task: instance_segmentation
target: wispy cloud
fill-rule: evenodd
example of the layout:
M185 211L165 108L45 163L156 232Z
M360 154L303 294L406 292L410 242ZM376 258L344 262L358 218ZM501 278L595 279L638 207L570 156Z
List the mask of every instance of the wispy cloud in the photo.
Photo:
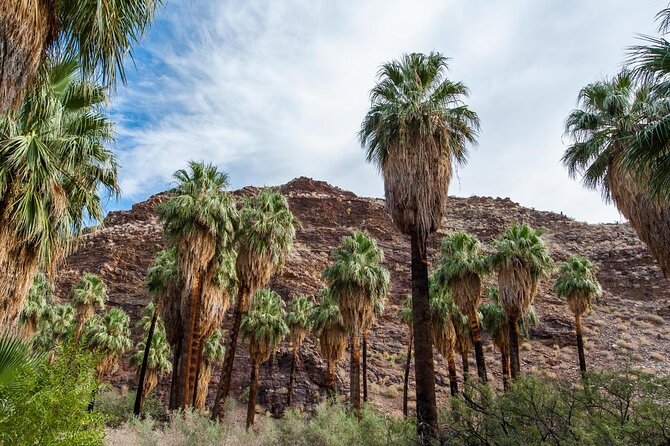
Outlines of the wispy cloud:
M136 55L137 69L127 89L120 89L113 110L118 122L122 185L126 199L137 200L168 187L172 173L192 158L215 162L230 173L235 186L278 184L300 175L314 176L364 195L381 196L382 182L372 167L366 164L355 136L368 104L368 93L380 64L408 51L440 51L453 58L451 77L465 82L471 89L471 107L480 113L483 125L479 147L451 185L453 194L506 196L533 207L555 210L589 221L609 221L620 218L613 207L602 204L598 193L586 191L569 179L558 161L565 146L561 140L563 121L573 106L579 87L619 69L624 47L633 42L634 32L652 32L654 13L663 6L656 1L637 2L634 8L624 0L544 2L521 0L502 2L429 1L324 1L216 0L168 1L148 41Z

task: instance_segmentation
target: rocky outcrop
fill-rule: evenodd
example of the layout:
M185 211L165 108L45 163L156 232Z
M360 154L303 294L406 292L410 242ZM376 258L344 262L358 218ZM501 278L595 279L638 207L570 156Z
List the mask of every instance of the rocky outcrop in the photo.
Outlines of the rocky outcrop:
M451 229L467 230L488 243L512 223L523 222L548 230L545 236L555 261L561 261L576 252L592 259L599 267L598 277L604 289L602 301L584 321L588 365L595 368L607 368L630 361L651 372L668 369L670 353L670 283L664 278L648 252L627 224L585 224L555 213L525 208L507 198L451 198L442 230L430 240L432 258L442 236ZM376 323L370 340L369 372L371 400L384 410L398 413L401 407L402 378L407 332L396 317L399 306L410 290L409 241L395 227L384 211L384 200L361 197L323 182L302 177L278 187L288 198L292 210L301 222L293 250L283 271L271 280L271 287L287 299L296 294L317 295L322 286L320 273L328 263L330 252L343 236L360 227L377 238L385 253L385 262L392 275L392 291L384 314ZM163 246L162 229L155 212L156 205L168 197L160 193L126 211L111 212L102 225L89 231L59 270L58 291L62 298L82 272L97 272L108 284L110 305L123 307L136 320L149 297L144 284L144 276L156 252ZM565 304L551 292L551 280L541 287L535 303L542 322L531 334L531 339L522 345L522 369L529 372L577 376L578 363L571 316ZM301 355L296 382L296 402L310 408L323 395L325 366L318 354L318 343L309 338ZM286 342L272 361L262 368L259 402L271 411L280 412L285 396L290 364L290 351ZM245 348L241 347L232 382L234 396L242 394L248 382L249 363ZM496 385L500 385L499 356L485 338L487 365ZM436 367L439 397L447 398L448 382L445 363L438 357ZM114 384L134 386L134 376L124 358L119 372L113 378ZM343 391L348 385L346 360L338 370ZM257 188L249 187L233 193L238 197L255 192ZM158 388L165 395L167 376ZM213 379L218 382L218 369Z

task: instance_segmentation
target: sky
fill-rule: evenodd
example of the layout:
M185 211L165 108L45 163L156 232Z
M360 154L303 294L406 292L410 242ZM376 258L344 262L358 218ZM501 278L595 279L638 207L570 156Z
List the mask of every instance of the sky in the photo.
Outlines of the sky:
M584 85L620 71L627 47L636 43L637 34L655 34L654 15L668 3L664 0L508 0L504 1L441 0L163 0L154 25L128 63L128 85L118 87L110 108L118 129L115 147L120 163L122 199L109 205L109 209L125 208L173 185L172 174L192 160L213 162L230 175L232 187L280 185L300 175L320 179L363 196L383 197L383 181L374 167L366 163L357 136L380 65L405 53L438 51L450 58L448 78L465 83L470 88L469 107L478 113L482 126L477 147L471 149L468 164L460 168L450 184L450 194L466 197L474 195L507 197L528 207L558 212L591 223L623 220L613 205L603 203L599 192L583 189L579 182L569 178L559 159L570 140L563 135L565 118L576 105L577 94Z

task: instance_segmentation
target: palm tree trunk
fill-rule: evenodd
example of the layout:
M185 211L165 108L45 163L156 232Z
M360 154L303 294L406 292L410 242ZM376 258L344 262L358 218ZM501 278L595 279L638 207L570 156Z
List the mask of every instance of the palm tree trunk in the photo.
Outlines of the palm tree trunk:
M458 383L457 378L455 357L455 353L453 348L449 348L447 356L448 370L449 379L450 383L450 388L451 396L456 396L458 393Z
M292 398L294 381L296 364L298 359L298 346L294 346L292 354L292 360L289 378L288 390L287 401L287 407L291 409L292 403Z
M367 333L363 335L362 346L362 375L363 397L363 402L367 402L368 398L367 365Z
M138 385L134 408L134 415L139 417L143 410L144 402L144 394L145 380L150 350L156 324L158 313L157 307L155 308L153 313L145 347L142 364L140 372Z
M360 375L361 371L360 369L361 365L360 340L358 334L353 334L351 337L350 385L350 403L356 414L358 417L360 415L361 403L361 388Z
M577 341L577 345L580 367L580 369L582 376L586 374L586 365L584 348L583 341L583 336L581 320L581 315L577 314L575 316L576 333Z
M463 379L464 383L468 381L469 375L469 371L468 352L465 350L461 350L462 368L463 375Z
M182 388L180 406L184 409L191 401L192 392L191 388L194 353L194 349L197 348L195 336L196 336L196 326L198 321L200 288L199 285L199 278L194 277L190 292L190 297L191 305L188 306L187 316L188 324L183 336L184 341L185 353L181 366L180 378L182 382L181 385Z
M204 361L203 362L198 377L197 392L196 397L194 403L194 408L200 410L204 410L209 386L209 382L211 378L212 370L212 365Z
M504 390L508 390L509 386L510 376L510 361L508 352L503 350L501 353L502 372L503 386Z
M259 369L259 365L254 357L250 380L248 403L247 415L246 422L246 429L248 430L254 423L256 407L257 387Z
M509 353L510 360L511 378L515 379L519 376L520 372L519 343L518 318L515 315L508 318L508 323L510 352Z
M327 362L327 387L329 396L334 397L336 394L336 380L335 365L335 361L329 359Z
M437 436L438 426L435 387L435 376L433 354L431 322L429 306L428 269L425 239L421 241L419 235L415 230L411 236L412 272L412 308L413 318L412 322L415 354L416 411L417 419L417 435L426 441Z
M178 408L179 404L179 376L181 349L182 341L180 337L174 349L172 373L170 391L169 409L174 410Z
M410 328L410 333L407 352L407 357L405 365L403 383L403 415L406 419L408 415L408 394L409 376L411 361L412 350L413 338L413 333Z
M240 325L242 317L242 309L246 307L246 302L248 298L249 292L246 288L241 286L239 290L237 302L232 324L229 341L227 347L223 367L211 416L213 420L219 418L222 414L220 413L222 406L221 402L227 400L229 393L233 367Z
M470 322L470 327L475 351L475 355L477 366L478 375L482 383L487 383L488 380L481 337L481 332L478 319L476 313L472 312L469 316Z
M195 408L198 396L200 380L200 376L202 364L203 357L204 338L200 332L200 330L197 330L199 334L195 337L198 339L197 344L197 354L195 364L195 370L193 374L193 393L192 404Z

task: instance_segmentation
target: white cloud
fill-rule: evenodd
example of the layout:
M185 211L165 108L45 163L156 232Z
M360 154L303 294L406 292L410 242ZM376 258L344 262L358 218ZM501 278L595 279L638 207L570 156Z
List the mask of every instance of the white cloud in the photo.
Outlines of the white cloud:
M507 196L529 206L563 212L587 221L610 221L621 218L613 207L603 204L598 193L584 190L569 178L558 161L565 146L561 140L563 121L573 106L579 87L619 69L625 47L633 42L634 32L653 32L653 15L665 5L653 0L632 4L623 0L544 2L517 0L502 2L428 1L325 1L215 0L173 1L166 5L157 27L137 56L138 69L126 90L120 90L113 110L121 123L119 130L122 186L126 197L137 200L167 187L172 173L193 158L215 162L230 173L235 187L250 184L279 184L301 174L321 179L363 195L381 196L383 188L373 167L366 165L355 135L368 105L368 94L380 64L405 52L438 50L453 58L451 77L464 81L471 89L471 107L480 113L483 128L479 147L451 185L453 194Z

